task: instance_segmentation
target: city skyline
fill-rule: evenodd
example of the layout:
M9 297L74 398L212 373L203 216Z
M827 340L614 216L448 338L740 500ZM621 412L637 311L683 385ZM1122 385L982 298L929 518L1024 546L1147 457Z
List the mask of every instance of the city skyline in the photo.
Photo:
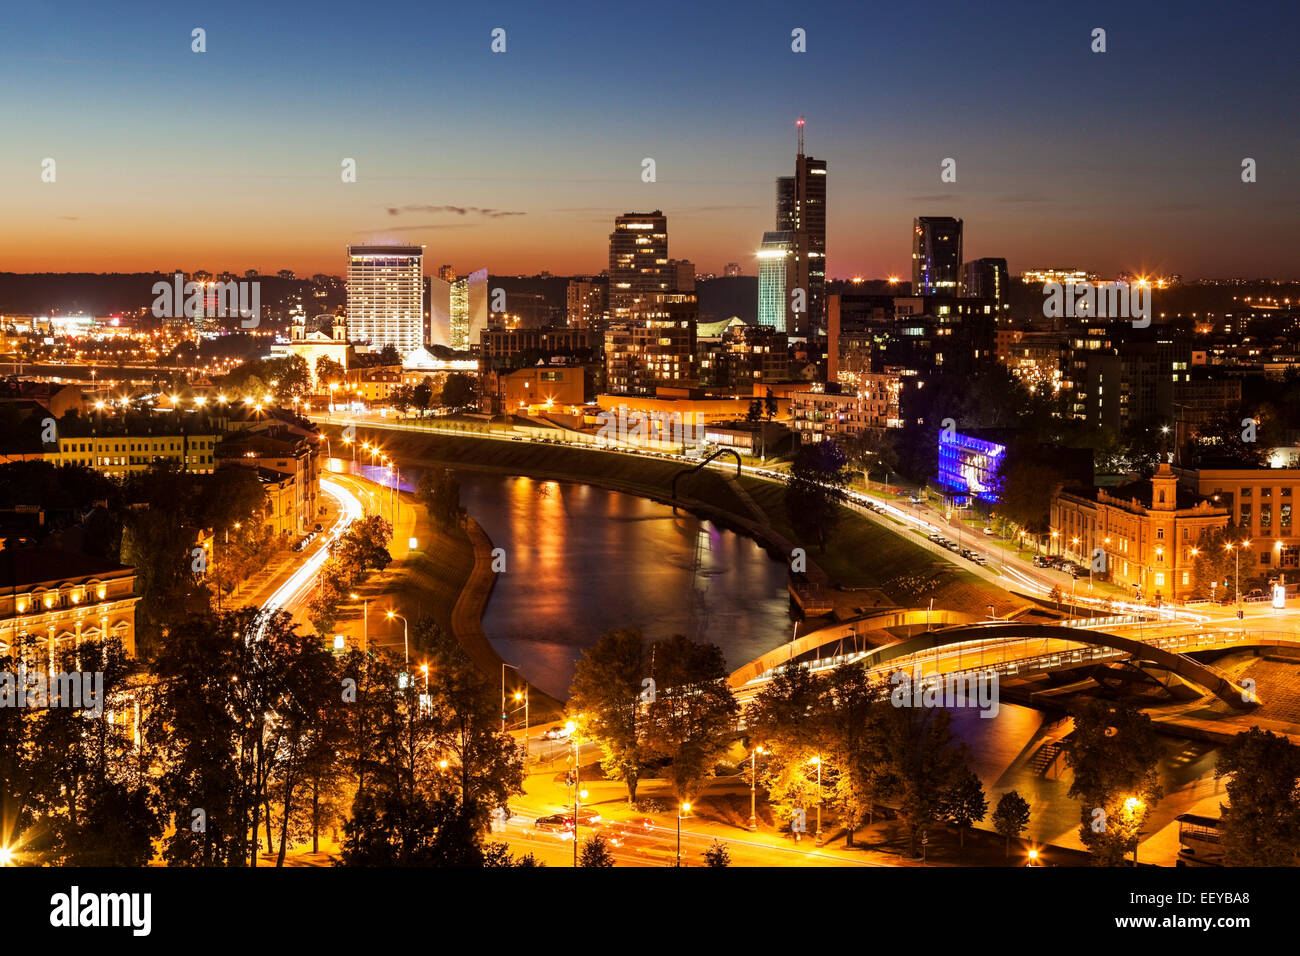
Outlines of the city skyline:
M40 88L42 96L5 107L6 125L24 130L23 147L0 158L0 201L7 210L0 260L7 272L124 271L189 268L342 273L341 244L423 243L430 258L466 270L486 261L496 273L592 274L603 268L609 219L629 209L661 209L674 223L674 253L716 274L732 261L757 274L757 240L771 225L771 181L790 172L797 116L807 115L807 151L834 166L827 225L831 277L908 275L910 251L902 233L917 216L947 215L967 222L966 257L1007 257L1011 271L1069 263L1108 275L1126 269L1202 277L1287 274L1288 217L1300 197L1300 178L1286 168L1297 135L1284 125L1286 11L1210 19L1206 11L1173 23L1156 13L1101 4L1082 17L1010 6L997 18L953 4L918 25L905 15L830 4L810 11L756 10L751 18L674 6L689 18L637 24L644 48L664 51L649 93L624 72L620 19L557 18L509 5L492 16L414 11L409 31L363 21L342 34L328 14L312 21L299 8L259 14L258 30L240 27L240 9L127 23L85 5L56 32L36 14L20 12L0 45L0 76L14 89ZM410 109L373 111L366 105L400 81L417 91ZM1110 30L1107 53L1091 53L1088 34L1098 24ZM554 54L581 35L585 55L569 66ZM190 29L206 29L207 52L190 52ZM1244 157L1257 160L1258 182L1240 182ZM808 53L792 53L790 31L806 30ZM490 32L507 29L506 53L492 54ZM356 159L357 182L340 182L340 162ZM956 159L957 182L940 182L940 162ZM40 182L43 159L56 160L56 182ZM656 182L641 182L645 157L656 161ZM898 69L942 49L921 71Z

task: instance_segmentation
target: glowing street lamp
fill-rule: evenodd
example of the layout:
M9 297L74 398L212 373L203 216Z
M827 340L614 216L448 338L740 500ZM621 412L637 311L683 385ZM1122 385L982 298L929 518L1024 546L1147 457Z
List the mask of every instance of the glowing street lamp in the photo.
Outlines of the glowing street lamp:
M404 660L409 666L409 656L408 621L404 616L393 611L389 610L386 615L389 620L396 618L403 620L404 628Z
M751 751L751 812L748 829L752 832L758 829L756 813L756 755L765 751L761 745L756 745Z
M681 868L681 822L684 816L690 812L691 806L690 802L681 802L677 818L676 866Z

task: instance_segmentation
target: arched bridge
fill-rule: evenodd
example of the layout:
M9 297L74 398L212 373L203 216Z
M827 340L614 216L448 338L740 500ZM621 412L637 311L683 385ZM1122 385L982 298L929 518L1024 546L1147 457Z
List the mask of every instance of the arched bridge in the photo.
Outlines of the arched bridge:
M932 623L957 625L925 632L885 646L844 653L842 642L869 621L873 629L905 625L927 612L911 610L888 615L875 615L809 634L804 639L771 652L731 674L731 684L741 698L751 697L765 684L773 670L812 651L839 643L841 651L815 667L826 669L848 661L858 661L882 674L913 666L933 668L946 673L993 671L1006 678L1127 659L1150 662L1209 692L1236 709L1249 709L1259 704L1256 697L1213 667L1191 657L1189 652L1248 646L1300 646L1300 639L1286 632L1205 631L1200 629L1136 639L1094 629L1018 622L956 621L954 617L972 617L951 612L932 612Z

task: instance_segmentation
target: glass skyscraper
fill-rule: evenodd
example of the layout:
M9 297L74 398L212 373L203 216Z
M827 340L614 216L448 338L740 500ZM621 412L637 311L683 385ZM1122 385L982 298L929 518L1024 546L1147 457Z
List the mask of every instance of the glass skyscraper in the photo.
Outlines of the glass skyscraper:
M962 263L962 219L948 217L919 217L914 220L912 295L956 295Z

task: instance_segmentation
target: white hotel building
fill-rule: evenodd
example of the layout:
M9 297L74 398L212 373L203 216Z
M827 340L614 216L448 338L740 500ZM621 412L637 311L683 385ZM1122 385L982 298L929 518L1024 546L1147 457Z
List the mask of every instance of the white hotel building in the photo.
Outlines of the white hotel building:
M424 345L423 274L423 246L366 245L348 247L347 312L349 336L356 341L368 341L374 350L390 344L404 355Z

